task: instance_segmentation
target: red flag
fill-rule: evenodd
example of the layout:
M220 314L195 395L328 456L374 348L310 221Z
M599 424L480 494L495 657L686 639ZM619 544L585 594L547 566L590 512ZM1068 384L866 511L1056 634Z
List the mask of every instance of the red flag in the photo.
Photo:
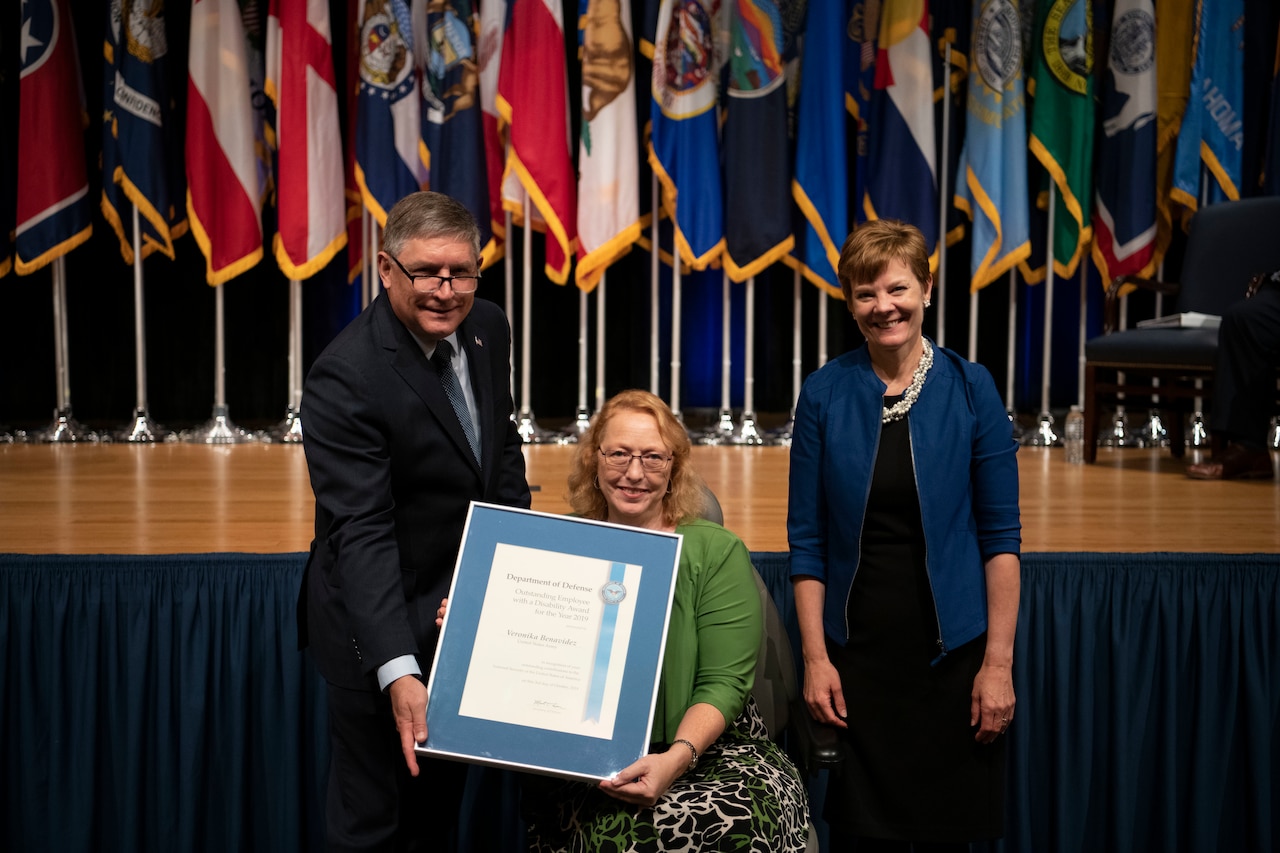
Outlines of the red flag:
M86 241L92 232L91 212L83 136L86 120L71 18L67 0L28 0L22 4L22 32L20 56L18 160L15 270L20 274L32 273Z
M194 0L191 15L186 153L188 185L188 209L193 233L207 260L207 281L212 285L220 284L256 265L264 253L259 203L260 193L247 48L238 4L233 0Z
M278 154L276 173L278 224L273 249L281 269L289 279L306 279L325 267L347 242L343 196L343 163L338 111L338 98L332 53L328 0L272 0L268 22L266 91L276 106L276 147Z
M506 170L517 175L547 233L546 272L551 281L561 284L567 282L576 240L576 183L568 137L567 76L561 3L548 0L511 0L507 28L504 34L498 86L498 108L511 136Z

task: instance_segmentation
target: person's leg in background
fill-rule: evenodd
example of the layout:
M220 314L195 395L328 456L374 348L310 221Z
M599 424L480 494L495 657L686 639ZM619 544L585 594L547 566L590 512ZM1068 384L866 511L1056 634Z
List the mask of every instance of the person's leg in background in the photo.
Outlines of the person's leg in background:
M1274 475L1272 459L1266 444L1266 436L1276 397L1276 369L1280 361L1280 284L1268 278L1251 298L1235 303L1225 311L1219 331L1219 343L1214 381L1213 406L1210 416L1211 429L1223 443L1210 461L1188 465L1187 475L1196 479L1268 478Z

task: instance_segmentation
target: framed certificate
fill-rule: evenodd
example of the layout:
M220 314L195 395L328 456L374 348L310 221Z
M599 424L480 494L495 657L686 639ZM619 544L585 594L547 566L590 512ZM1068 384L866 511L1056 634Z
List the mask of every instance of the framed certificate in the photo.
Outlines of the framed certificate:
M553 775L597 780L611 777L647 752L682 539L678 534L472 502L449 594L449 603L428 684L427 741L416 748L420 753Z

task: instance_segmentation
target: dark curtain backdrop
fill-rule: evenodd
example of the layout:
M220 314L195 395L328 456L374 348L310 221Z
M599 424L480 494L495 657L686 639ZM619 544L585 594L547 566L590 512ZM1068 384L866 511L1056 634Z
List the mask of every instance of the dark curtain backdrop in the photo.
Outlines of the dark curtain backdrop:
M295 643L294 603L305 555L30 556L0 554L0 828L3 849L138 853L143 851L320 850L327 745L323 685ZM1259 851L1279 849L1280 699L1280 555L1032 554L1025 556L1015 669L1018 714L1012 727L1006 837L992 851ZM476 768L469 782L463 821L467 850L519 850L515 786L509 774ZM791 630L796 627L785 553L752 555Z

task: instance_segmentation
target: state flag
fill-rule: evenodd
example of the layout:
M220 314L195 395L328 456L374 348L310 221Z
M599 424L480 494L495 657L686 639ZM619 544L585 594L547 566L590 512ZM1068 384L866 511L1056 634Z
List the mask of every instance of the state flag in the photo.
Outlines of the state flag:
M789 200L791 177L788 131L787 60L795 52L797 32L788 30L788 23L801 18L793 12L801 0L739 0L730 7L729 21L730 51L727 72L727 93L724 138L725 201L725 271L733 281L745 281L791 253L794 247Z
M593 290L610 264L629 252L641 234L639 194L635 56L630 0L580 0L579 30L582 74L582 109L578 151L578 236L576 282L585 291Z
M567 73L564 45L563 14L559 0L511 0L503 39L497 98L498 111L509 135L505 175L517 177L523 191L528 194L534 216L533 227L546 232L545 273L554 283L566 284L576 246L576 182L569 144Z
M651 124L649 162L661 183L663 212L673 222L675 244L682 260L697 271L718 262L724 247L724 220L718 112L721 69L724 63L724 39L728 7L717 0L662 0L657 17L651 83Z
M1099 140L1093 254L1105 288L1117 276L1136 275L1148 277L1153 273L1156 241L1156 173L1155 169L1157 93L1155 39L1155 12L1152 0L1118 0L1114 6L1107 69L1102 76L1101 113L1103 134Z
M19 76L15 244L14 268L19 275L33 273L87 241L92 233L91 212L83 133L87 122L70 10L68 0L27 0L22 4L19 49Z
M1172 192L1177 140L1188 102L1194 41L1196 29L1195 7L1199 0L1161 0L1156 36L1157 110L1156 171L1157 236L1154 261L1158 266L1171 242L1174 229L1174 206Z
M426 185L428 155L421 136L418 78L416 73L411 14L405 0L360 0L358 69L360 81L356 124L356 177L365 207L380 226L385 224L387 211L402 197L420 190Z
M993 0L974 6L966 107L966 134L958 166L955 205L968 214L972 223L970 291L976 293L1028 259L1031 253L1026 148L1026 114L1021 11L1017 0Z
M175 256L173 241L187 231L180 149L181 136L168 83L168 42L163 0L116 0L109 5L104 40L104 94L102 152L102 213L119 237L123 260L132 265L134 259L131 206L136 206L139 216L141 253L144 258L157 251L173 260Z
M869 125L868 180L862 199L866 219L895 219L911 223L922 231L932 267L936 271L939 257L936 146L933 99L933 50L930 42L928 4L917 0L885 0L881 12Z
M1244 0L1201 0L1200 4L1188 102L1179 133L1175 158L1172 198L1190 210L1198 209L1201 198L1201 171L1208 170L1207 202L1211 204L1240 198L1242 171L1244 96Z
M1031 76L1034 87L1029 148L1056 187L1052 262L1057 275L1072 277L1091 237L1092 180L1094 133L1093 74L1094 62L1092 0L1041 0L1035 4Z
M414 1L415 44L422 81L421 127L429 158L429 185L431 189L453 197L470 210L480 229L482 247L491 247L492 235L481 101L479 42L480 14L474 0L445 0L438 2Z
M846 54L855 53L848 61L856 62L859 55L850 34L850 7L845 0L809 0L806 14L804 44L800 69L800 88L797 110L796 151L792 195L804 223L797 231L797 245L792 262L807 280L836 297L842 296L837 274L840 249L849 231L849 165L851 158L846 133Z
M277 227L272 247L281 271L291 280L307 279L325 267L347 242L342 151L328 0L271 0L267 36L267 93L276 107L275 135L276 163Z
M251 70L240 10L235 0L196 0L191 11L187 117L185 150L188 187L187 205L192 231L206 259L206 277L209 285L218 285L255 266L264 256L260 204L263 187L255 141L257 117L251 102Z

